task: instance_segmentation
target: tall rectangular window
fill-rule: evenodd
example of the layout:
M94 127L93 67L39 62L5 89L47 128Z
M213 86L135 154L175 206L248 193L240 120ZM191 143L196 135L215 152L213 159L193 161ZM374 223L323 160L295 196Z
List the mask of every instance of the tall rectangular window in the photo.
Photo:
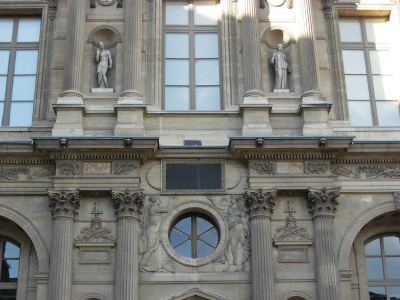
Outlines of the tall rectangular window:
M399 99L399 95L394 76L396 58L392 54L390 40L392 37L391 26L386 19L378 18L358 18L356 19L343 19L339 21L340 36L342 48L342 53L349 111L351 125L356 126L400 126Z
M218 3L214 0L190 0L185 2L179 1L165 1L164 7L164 110L220 110L222 106L221 101L221 87L220 44Z
M0 115L2 119L1 126L30 126L32 123L33 107L35 92L37 70L39 41L41 21L40 18L32 17L6 17L0 19Z

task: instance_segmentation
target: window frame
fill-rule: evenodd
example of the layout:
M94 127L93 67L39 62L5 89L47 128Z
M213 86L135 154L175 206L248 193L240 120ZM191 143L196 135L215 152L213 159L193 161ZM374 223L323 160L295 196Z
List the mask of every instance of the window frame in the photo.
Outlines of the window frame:
M40 52L41 36L43 23L42 16L38 14L26 15L22 16L13 14L14 15L5 15L0 17L3 19L13 19L13 29L11 42L0 42L0 50L9 50L10 52L8 68L6 89L3 114L1 117L2 119L1 127L27 127L25 126L14 126L10 125L11 100L16 59L16 52L19 50L37 50L38 54L36 73L34 95L33 100L19 100L18 103L25 102L32 102L32 120L31 125L26 125L29 127L33 125L36 99L37 99L39 83L39 71L40 66L39 61L41 53ZM39 40L36 42L17 42L19 21L25 19L32 19L35 18L40 19L40 25ZM32 74L22 74L25 75L34 75Z
M390 100L376 100L373 84L373 75L370 59L370 51L389 51L393 52L395 49L392 42L380 43L368 42L366 28L366 20L371 19L378 19L385 20L391 27L390 16L368 16L370 15L342 16L338 15L338 42L340 45L340 49L339 54L342 67L343 84L346 89L343 90L347 91L345 80L345 72L343 55L343 51L348 50L359 50L363 51L366 71L366 74L361 74L367 76L368 90L370 100L351 100L347 99L347 94L345 91L344 95L347 102L347 107L349 115L349 119L351 123L351 120L349 102L368 101L371 109L371 113L372 125L350 125L357 127L368 127L372 126L377 127L399 127L396 125L379 125L377 102L382 101L396 101L396 99ZM357 20L360 22L362 42L341 42L339 24L341 20ZM395 70L392 76L396 79L397 75ZM398 112L400 116L400 106L398 106ZM354 76L359 74L350 74ZM395 28L391 29L395 31Z
M221 20L221 15L219 12L216 26L204 25L194 25L194 0L187 0L189 8L188 15L188 19L189 25L166 25L166 2L184 2L181 0L168 0L162 2L162 14L163 18L162 25L162 107L161 105L163 111L177 111L175 110L166 110L165 105L166 101L165 100L166 78L165 74L166 68L166 33L189 33L189 110L176 110L180 112L189 111L215 111L213 110L196 110L196 101L195 66L195 33L218 33L218 51L219 73L219 85L220 109L216 111L224 111L223 88L223 77L222 54ZM220 1L216 0L217 5L219 5ZM208 87L212 85L204 85Z
M366 273L367 277L367 281L368 287L385 287L386 294L387 300L390 300L389 286L400 286L400 279L387 279L387 272L386 257L400 257L400 255L386 255L384 246L383 237L396 237L400 239L400 233L392 233L388 232L390 233L386 233L375 235L365 240L364 245L364 249L367 244L375 240L379 239L380 245L381 255L367 255L364 250L364 254L365 266L366 264L366 258L382 258L382 263L384 279L379 280L375 279L372 280L368 279L368 274Z
M14 240L4 236L0 236L0 255L1 263L4 259L11 260L18 260L19 264L18 265L18 276L15 280L5 281L0 281L0 290L15 290L17 296L18 290L18 283L20 275L19 273L21 257L21 244ZM18 259L14 258L3 258L3 248L4 243L6 243L8 242L16 246L20 249L19 257ZM0 267L0 277L1 275L1 271L2 271Z

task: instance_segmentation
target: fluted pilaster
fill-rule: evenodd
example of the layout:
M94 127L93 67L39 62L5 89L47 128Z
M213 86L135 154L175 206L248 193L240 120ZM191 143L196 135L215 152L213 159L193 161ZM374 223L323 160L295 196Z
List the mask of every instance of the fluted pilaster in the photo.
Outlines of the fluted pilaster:
M141 67L142 39L142 1L138 0L124 0L124 28L123 59L124 63L123 68L123 90L122 97L141 97L142 85L142 71Z
M113 203L118 222L117 235L117 260L116 267L115 290L115 300L138 300L138 264L139 242L139 220L142 213L143 203L145 197L142 192L131 192L128 190L123 191L113 191L112 194Z
M83 53L83 48L85 40L84 36L85 10L86 5L82 5L82 0L71 0L69 3L69 11L67 27L68 29L67 34L65 63L63 87L62 97L82 97L81 92Z
M48 299L67 300L71 300L72 274L72 263L73 241L73 225L77 211L80 205L79 195L78 191L48 191L48 197L50 201L49 207L53 216L53 226L52 245L50 265L50 273L49 282Z
M337 262L334 239L334 223L333 225L334 215L338 204L337 199L340 194L338 189L324 189L318 190L310 189L308 193L307 204L309 211L313 216L314 231L317 273L318 299L335 300L340 300L338 267Z
M300 25L299 34L299 48L300 54L301 76L303 91L303 97L314 96L322 96L319 90L319 71L316 63L315 38L312 0L298 0L298 13Z
M262 97L265 95L261 90L261 63L260 42L258 22L259 22L258 11L258 0L244 0L243 7L242 29L243 47L244 75L244 83L245 97Z
M274 300L274 283L272 265L272 241L270 223L270 217L273 212L273 207L275 206L276 190L264 190L260 189L256 191L248 191L244 194L245 206L247 207L250 218L251 242L251 259L252 297L253 300Z

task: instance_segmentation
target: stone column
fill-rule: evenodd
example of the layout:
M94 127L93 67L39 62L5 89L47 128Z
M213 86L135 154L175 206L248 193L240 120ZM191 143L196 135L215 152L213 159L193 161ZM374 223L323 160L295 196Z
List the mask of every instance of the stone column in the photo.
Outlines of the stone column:
M115 283L115 300L138 300L138 271L139 241L139 225L140 215L142 214L143 202L145 197L143 193L139 191L130 192L128 189L124 191L113 191L112 194L113 204L117 218L117 245Z
M322 95L319 91L319 73L316 62L315 43L315 39L313 13L313 5L311 0L299 0L298 3L299 29L299 37L298 35L299 43L301 73L301 77L303 92L303 97L322 97Z
M256 300L274 300L274 281L272 267L272 240L270 223L274 205L275 207L276 190L266 190L260 189L256 191L247 190L244 195L245 205L248 210L251 234L251 269L252 291L252 295L251 299Z
M244 74L244 89L245 93L244 97L264 97L264 94L261 90L261 59L260 46L258 9L259 3L257 0L244 0L243 5L242 28L243 50Z
M318 299L331 300L340 300L339 283L339 277L337 261L337 252L335 248L334 235L334 223L333 225L334 215L338 204L337 199L340 194L338 188L334 189L312 189L310 188L308 192L307 203L310 212L313 216L314 232L314 241L316 256L317 275Z
M81 92L82 73L83 55L83 48L85 40L84 34L85 14L85 4L84 6L81 0L69 0L69 10L67 28L66 53L64 67L64 76L62 97L82 97Z
M50 261L50 272L48 294L48 299L67 300L71 300L72 298L71 288L72 284L72 265L73 243L73 225L77 211L80 206L79 192L76 190L70 191L60 190L62 191L53 190L49 190L47 194L50 201L49 207L53 218L53 222L52 245Z

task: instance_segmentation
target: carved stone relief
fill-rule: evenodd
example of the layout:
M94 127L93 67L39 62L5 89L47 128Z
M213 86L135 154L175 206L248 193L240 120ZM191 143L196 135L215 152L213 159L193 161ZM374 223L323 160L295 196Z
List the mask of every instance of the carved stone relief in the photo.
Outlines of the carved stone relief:
M333 169L332 173L336 175L336 177L341 177L357 179L400 179L400 165L367 165L363 166L349 165L338 165Z
M113 175L117 176L126 175L132 175L133 171L137 170L138 166L137 162L127 161L76 161L70 162L61 162L57 164L58 174L66 176L95 175Z
M61 163L57 164L57 168L59 172L61 175L72 176L76 176L81 174L81 164L78 162L69 162L67 163Z
M328 173L330 166L329 168L329 163L317 162L307 162L305 168L306 174L313 175L323 175L327 173Z
M176 264L168 257L163 257L161 252L162 248L160 246L160 233L163 214L168 213L168 208L160 208L161 203L159 197L150 196L149 199L150 204L144 209L140 227L141 227L140 242L140 251L141 257L139 265L140 272L157 272L161 271L174 273L176 269Z
M394 198L396 210L400 210L400 192L394 192Z
M226 197L223 197L218 200L214 197L210 196L207 197L213 204L217 208L222 212L228 224L228 242L224 251L215 262L226 265L223 271L226 272L243 272L246 268L246 262L249 261L251 252L250 249L250 233L249 222L244 205L243 197L240 195L231 195L230 200Z
M70 191L62 190L49 190L47 193L50 202L49 205L50 210L53 217L67 217L74 218L78 214L78 210L80 206L80 199L78 190L68 190Z
M124 191L112 191L112 195L113 205L115 213L118 217L128 216L133 217L140 219L141 214L142 216L142 211L144 204L143 204L145 196L143 192L139 191L130 191L128 188Z
M337 199L340 195L339 188L329 189L324 188L319 190L310 188L308 192L307 201L307 206L311 215L315 216L324 215L329 215L333 216L336 212L338 203Z
M272 161L268 161L264 162L252 162L249 164L249 168L252 169L253 169L260 175L275 175L276 173L276 166L274 162Z
M0 180L18 180L20 179L20 175L29 175L29 169L27 168L20 167L12 168L0 167Z
M126 175L130 173L132 171L138 168L137 163L129 162L115 162L113 165L113 174L116 175Z
M264 216L269 216L273 213L277 191L275 190L267 190L259 189L256 191L246 191L243 196L244 196L245 206L250 217L261 215Z
M304 163L302 162L277 162L277 173L282 174L304 174Z
M111 162L82 162L82 174L86 174L99 175L111 174Z

